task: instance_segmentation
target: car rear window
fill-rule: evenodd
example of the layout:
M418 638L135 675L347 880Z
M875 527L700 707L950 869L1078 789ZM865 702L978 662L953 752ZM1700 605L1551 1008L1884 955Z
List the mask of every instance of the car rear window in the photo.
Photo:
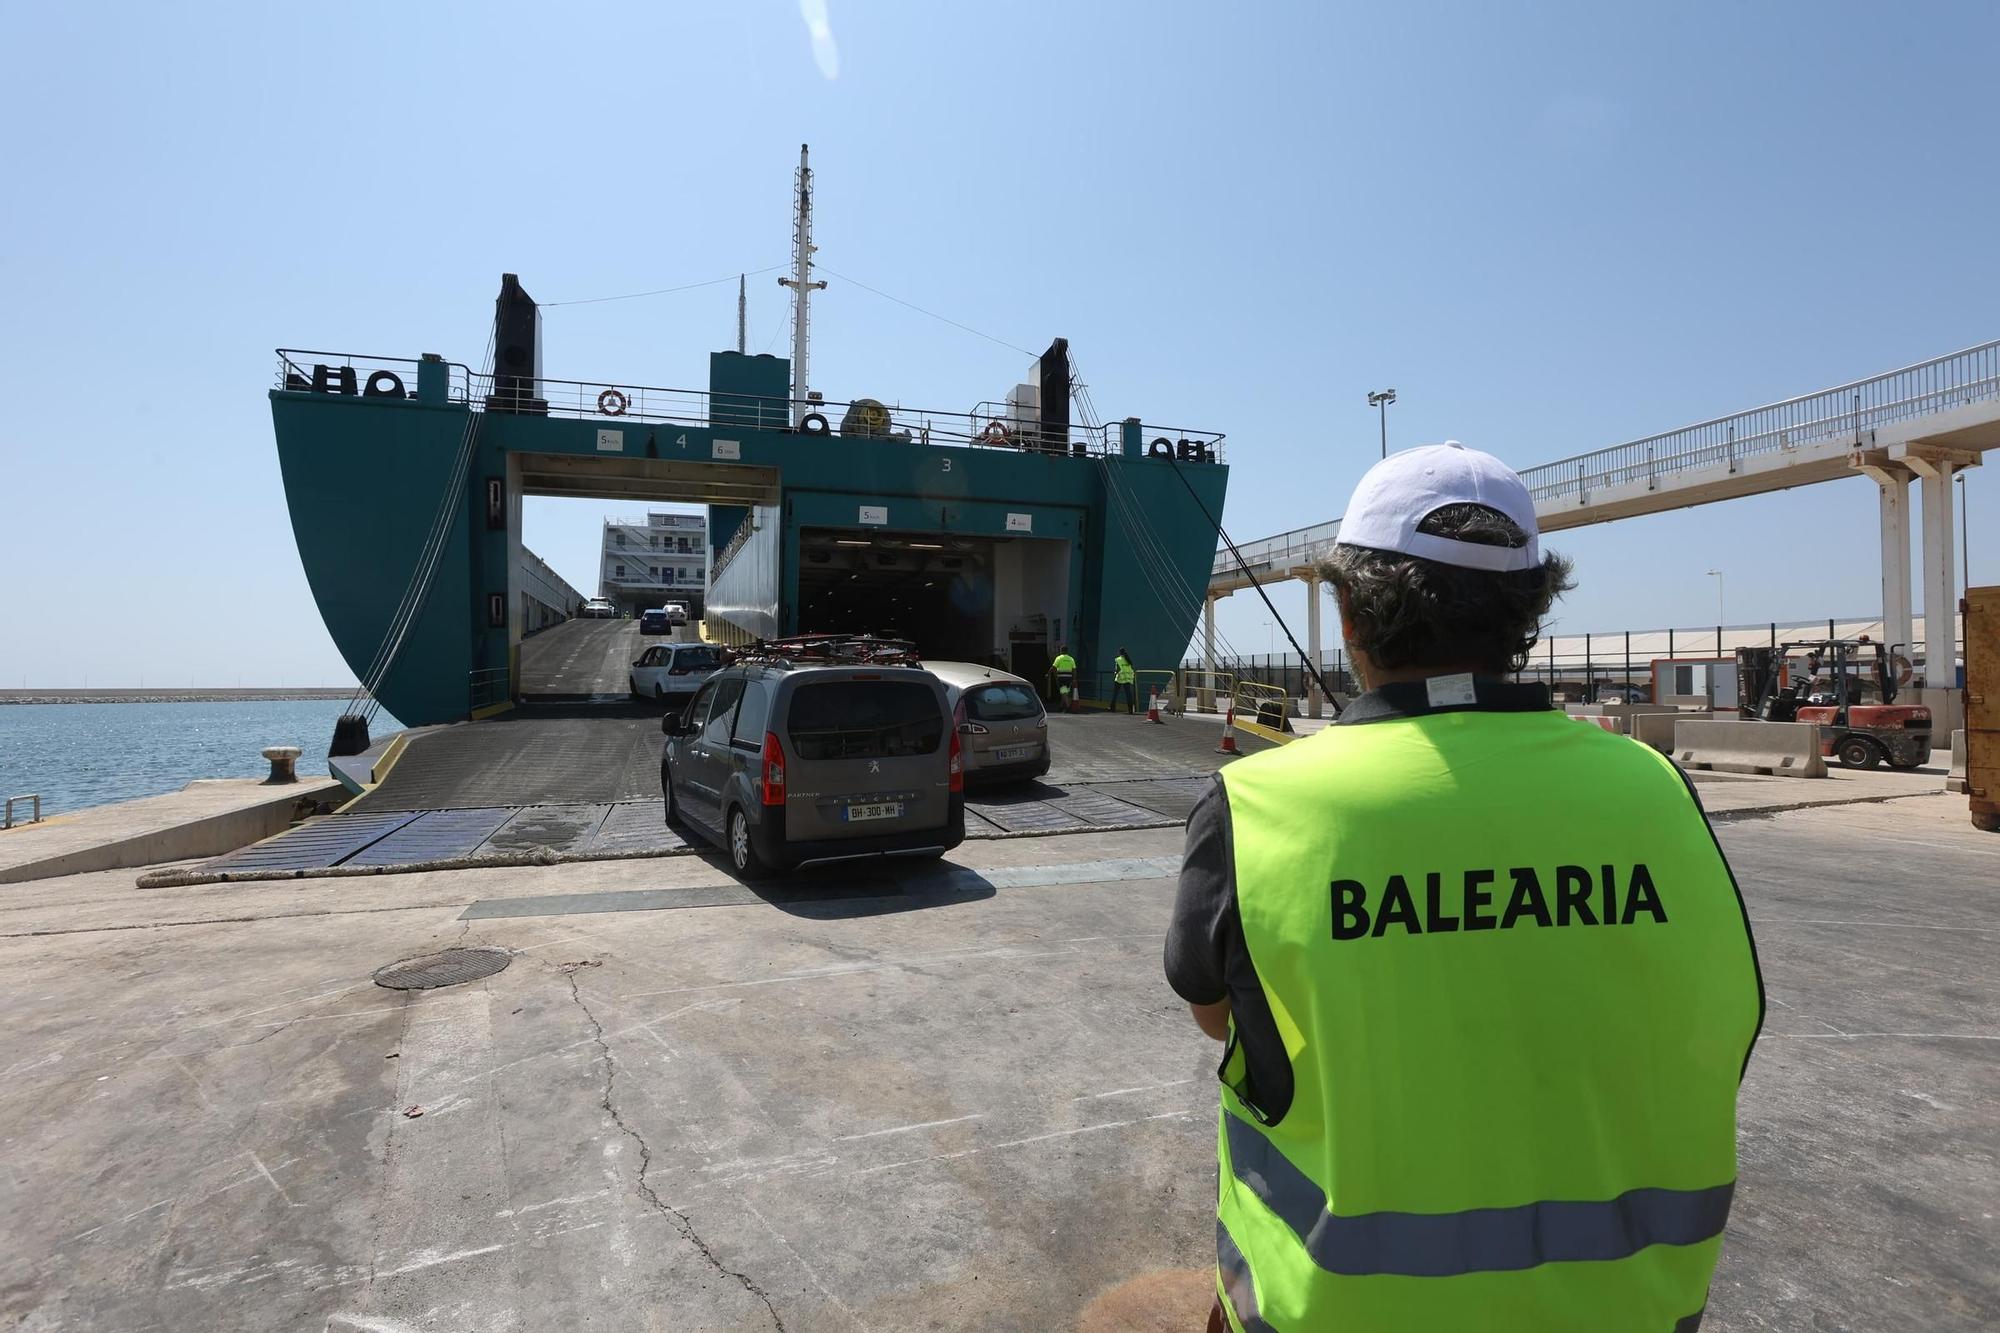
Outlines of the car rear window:
M1014 721L1031 719L1042 714L1042 705L1026 685L1008 682L984 686L966 692L964 696L968 718L979 721Z
M932 687L916 681L877 681L843 680L800 684L793 694L786 723L793 748L801 760L902 757L935 753L944 733L942 709Z
M712 670L721 666L720 650L708 647L689 647L675 650L674 666L683 670Z

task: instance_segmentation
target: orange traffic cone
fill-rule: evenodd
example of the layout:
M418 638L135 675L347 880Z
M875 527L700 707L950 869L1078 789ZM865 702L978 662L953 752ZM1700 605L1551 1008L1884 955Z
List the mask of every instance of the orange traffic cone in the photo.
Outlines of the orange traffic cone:
M1160 698L1156 691L1149 696L1148 722L1156 724L1164 724L1160 715Z
M1234 734L1234 708L1232 703L1226 711L1223 735L1216 753L1230 755L1240 754Z

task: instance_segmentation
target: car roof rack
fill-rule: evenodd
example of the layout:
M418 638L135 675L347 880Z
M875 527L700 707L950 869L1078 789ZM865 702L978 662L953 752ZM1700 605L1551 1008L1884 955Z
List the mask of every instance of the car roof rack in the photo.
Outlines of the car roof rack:
M800 635L774 639L761 639L735 652L736 660L775 662L797 665L842 665L921 666L922 660L913 642L864 634L825 633Z

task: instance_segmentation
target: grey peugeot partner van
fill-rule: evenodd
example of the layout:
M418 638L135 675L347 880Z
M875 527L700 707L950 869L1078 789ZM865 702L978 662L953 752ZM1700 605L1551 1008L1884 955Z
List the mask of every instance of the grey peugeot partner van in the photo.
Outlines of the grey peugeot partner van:
M734 870L745 879L813 862L879 855L940 856L964 840L963 756L941 681L916 665L832 664L755 655L710 676L683 712L667 714L660 772L665 812L725 851Z

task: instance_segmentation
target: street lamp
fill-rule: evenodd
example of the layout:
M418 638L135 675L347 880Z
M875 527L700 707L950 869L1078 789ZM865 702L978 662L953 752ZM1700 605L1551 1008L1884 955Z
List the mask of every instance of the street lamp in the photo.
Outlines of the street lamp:
M1724 572L1717 569L1709 569L1706 574L1717 578L1717 625L1719 629L1724 622L1724 605L1723 601L1724 585Z
M1367 401L1369 405L1378 408L1381 424L1381 457L1386 459L1386 406L1396 401L1396 391L1392 388L1377 392L1368 392Z

